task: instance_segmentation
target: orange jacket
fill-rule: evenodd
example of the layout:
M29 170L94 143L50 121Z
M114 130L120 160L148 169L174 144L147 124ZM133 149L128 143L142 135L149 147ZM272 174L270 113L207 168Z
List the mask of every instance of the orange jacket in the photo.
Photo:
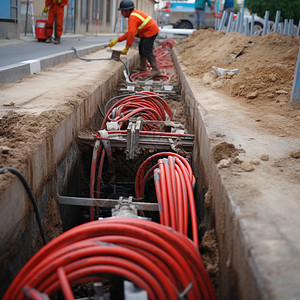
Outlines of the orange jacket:
M134 40L135 36L137 36L141 38L144 37L151 37L155 35L159 32L159 28L155 21L145 13L141 11L137 10L134 9L131 13L128 19L128 31L123 35L119 37L119 41L122 41L127 40L126 46L130 47L132 44ZM142 26L145 21L146 25ZM141 25L142 28L138 29ZM149 18L149 22L148 20L147 18Z
M59 3L60 0L46 0L45 2L45 6L49 6L50 8L55 4L59 4L61 5L59 6L64 6L68 5L68 0L61 0L61 2Z

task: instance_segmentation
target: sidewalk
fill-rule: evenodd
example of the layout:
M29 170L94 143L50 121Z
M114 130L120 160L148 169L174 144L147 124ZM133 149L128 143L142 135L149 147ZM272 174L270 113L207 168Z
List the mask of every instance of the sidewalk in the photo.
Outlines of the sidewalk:
M20 58L16 63L10 64L0 67L0 83L6 83L13 82L27 76L38 72L47 67L51 67L61 63L73 60L76 56L73 50L69 50L73 47L76 47L79 56L83 56L101 49L107 44L109 40L117 35L113 33L109 33L105 34L78 34L62 34L62 43L59 45L46 44L42 42L38 42L36 38L31 34L26 35L21 35L19 39L4 40L0 40L0 48L11 47L10 49L4 49L1 51L5 54L0 54L5 63L10 60L5 60L5 56L9 57L13 52L16 57L26 54L29 55L25 59ZM33 51L37 53L33 56Z

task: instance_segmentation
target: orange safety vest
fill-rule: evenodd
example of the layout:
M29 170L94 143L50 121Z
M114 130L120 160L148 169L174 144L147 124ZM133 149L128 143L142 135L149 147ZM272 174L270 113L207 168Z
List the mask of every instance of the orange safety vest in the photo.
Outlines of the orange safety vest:
M141 38L144 37L151 37L155 35L159 32L159 28L155 21L152 18L152 17L141 11L137 10L134 9L131 13L128 19L128 32L127 32L119 38L119 41L127 40L126 46L130 47L132 44L134 40L135 36L137 36Z

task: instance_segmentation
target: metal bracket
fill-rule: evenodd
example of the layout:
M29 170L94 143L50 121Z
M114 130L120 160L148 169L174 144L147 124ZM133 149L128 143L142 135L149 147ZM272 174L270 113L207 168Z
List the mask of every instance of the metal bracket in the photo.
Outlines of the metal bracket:
M130 118L129 123L127 130L127 141L125 153L126 153L126 159L134 159L139 153L140 155L139 142L139 133L142 128L143 124L141 119L139 118Z
M118 199L104 199L90 198L72 197L57 195L57 199L59 204L64 205L68 205L87 206L91 206L107 208L113 208L120 204ZM142 202L136 202L134 201L132 202L137 210L148 211L158 211L158 204L156 203Z
M125 217L132 216L136 217L138 216L138 212L132 200L133 200L132 196L131 196L128 198L119 197L118 204L112 210L112 217Z

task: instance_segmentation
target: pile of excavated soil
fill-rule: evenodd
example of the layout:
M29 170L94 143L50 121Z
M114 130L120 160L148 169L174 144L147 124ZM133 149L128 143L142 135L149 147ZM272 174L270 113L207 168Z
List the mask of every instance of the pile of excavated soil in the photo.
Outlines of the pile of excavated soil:
M211 29L196 31L186 39L178 43L175 48L179 56L179 61L184 67L185 73L189 76L198 78L200 83L232 97L241 104L249 106L256 115L257 120L269 133L281 136L300 136L300 105L291 105L290 99L300 42L300 37L296 36L270 33L265 36L248 36L237 33L226 34L223 32L219 33Z

